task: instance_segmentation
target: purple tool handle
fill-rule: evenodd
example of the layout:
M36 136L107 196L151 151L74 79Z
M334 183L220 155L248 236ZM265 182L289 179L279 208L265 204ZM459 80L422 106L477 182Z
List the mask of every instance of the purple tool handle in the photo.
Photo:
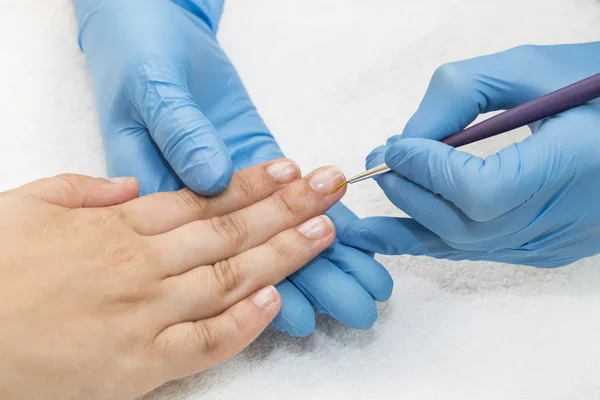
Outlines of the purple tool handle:
M456 134L443 139L442 142L454 147L458 147L485 139L535 122L585 104L600 97L600 73L590 77L518 106L472 126Z

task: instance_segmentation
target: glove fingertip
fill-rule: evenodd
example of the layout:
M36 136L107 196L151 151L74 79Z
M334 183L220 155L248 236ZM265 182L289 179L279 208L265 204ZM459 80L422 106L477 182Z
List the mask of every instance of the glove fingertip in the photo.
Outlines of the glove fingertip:
M378 318L378 311L375 302L371 302L367 311L363 313L363 317L356 320L352 327L359 330L367 330L373 326L375 322Z
M375 301L386 301L390 296L393 289L393 280L388 270L360 247L351 247L340 243L336 243L322 253L323 257L327 258L330 262L355 279L370 295ZM344 239L344 231L340 239ZM357 223L361 221L357 219Z
M391 168L402 175L412 179L415 175L419 176L424 171L430 169L432 160L439 161L447 159L449 153L448 150L453 148L434 140L419 138L405 138L394 143L386 149L384 157L386 164ZM422 184L420 181L416 183Z
M272 322L272 324L279 332L284 332L293 337L304 337L309 335L314 332L316 323L314 310L309 302L306 298L290 281L286 279L276 286L281 296L282 300L281 308L279 312Z
M348 208L342 203L338 202L327 211L326 214L333 222L336 230L336 232L342 232L348 224L358 219L358 217Z
M394 282L392 276L388 273L388 279L382 280L378 288L377 292L373 294L374 300L381 302L384 302L390 299L392 295L394 286Z
M219 194L227 188L231 180L233 173L233 164L231 159L228 154L219 153L210 160L201 163L197 163L187 167L178 174L185 184L195 192L202 196L212 197Z
M387 150L387 146L383 145L378 147L369 153L366 159L366 168L369 169L374 167L384 162L384 156Z
M389 146L393 144L399 140L403 138L403 136L401 135L394 135L390 137L389 137L386 142L386 146Z
M300 326L295 324L288 320L282 317L279 313L272 322L272 325L280 332L286 333L292 337L304 337L308 336L314 332L315 326L314 317L313 313L312 324L305 324L305 323Z
M395 142L386 148L384 155L385 162L390 168L395 169L399 167L406 156L410 150L415 148L418 143L419 142L415 143L415 139L410 138L406 138Z

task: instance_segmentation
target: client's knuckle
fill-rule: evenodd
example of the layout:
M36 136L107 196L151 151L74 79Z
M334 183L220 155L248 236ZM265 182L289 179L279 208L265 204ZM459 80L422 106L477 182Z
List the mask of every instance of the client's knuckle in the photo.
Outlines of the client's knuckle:
M234 184L235 189L242 198L250 199L255 197L256 189L254 183L249 179L242 178L235 180L235 186Z
M210 221L213 232L217 234L222 240L230 246L236 249L244 247L244 246L247 241L247 229L246 224L243 218L239 216L234 217L230 214L226 214L221 216L211 218Z
M235 335L239 335L249 331L252 325L252 319L249 314L242 315L238 314L226 313L223 316L226 322L223 323L223 328L232 331L228 332Z
M289 242L282 238L274 238L270 243L270 247L276 259L287 259L293 256L296 248L289 243ZM295 244L298 246L302 246L303 241L299 241Z
M135 259L145 257L144 252L145 248L137 241L132 239L129 235L121 233L121 234L114 235L107 249L108 256L114 265L123 265L130 264Z
M213 265L212 269L213 273L213 278L217 286L222 293L228 293L239 287L242 279L241 274L241 270L233 258L232 259L219 261Z
M197 350L201 353L214 353L218 351L220 342L219 339L220 336L216 329L212 328L201 322L196 322L198 323L194 323L194 330L196 337L197 346Z
M206 213L208 206L208 202L203 198L199 196L188 188L185 188L174 193L173 200L176 204L177 207L181 207L185 209L190 211L197 219L201 219Z
M155 297L157 291L155 285L149 282L142 274L138 274L123 280L121 284L121 292L117 297L118 301L121 303L133 304L149 300Z
M128 220L128 216L125 210L121 208L117 207L108 207L104 208L101 208L90 210L85 214L87 216L86 221L89 224L97 226L100 225L106 225L114 227L119 227L124 225Z
M78 188L82 182L82 178L75 174L64 173L57 175L53 178L57 184L54 190L58 191L61 197L68 198L80 198L84 196Z
M149 264L153 265L158 263L162 259L161 254L158 248L150 241L143 237L139 237L135 246L137 253L139 259L141 263L145 265Z
M130 237L126 237L112 245L109 251L109 255L114 272L118 274L120 283L116 289L118 292L117 299L123 303L136 303L142 301L147 301L159 297L163 294L159 282L151 278L152 274L148 271L154 271L153 265L158 261L158 252L146 240L136 240Z
M68 211L68 215L73 228L74 229L100 229L107 230L111 233L106 234L107 237L112 237L115 232L119 233L128 230L130 226L129 222L129 216L125 210L117 207L106 207L104 208L93 208L95 209L85 208L73 209Z
M282 190L277 192L272 195L273 202L274 202L278 211L284 215L288 217L295 217L302 214L302 212L306 204L307 197L302 195L302 193L293 193L289 190Z

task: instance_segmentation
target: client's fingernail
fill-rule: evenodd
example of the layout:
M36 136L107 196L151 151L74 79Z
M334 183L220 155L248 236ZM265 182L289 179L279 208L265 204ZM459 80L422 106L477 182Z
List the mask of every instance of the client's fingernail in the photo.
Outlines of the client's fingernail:
M273 286L269 286L262 289L256 293L251 297L252 302L253 302L258 306L262 308L267 308L276 301L276 290Z
M342 172L338 168L334 167L328 167L321 169L317 170L310 178L308 182L311 188L316 191L325 194L331 194L334 189L335 188L345 182L346 180Z
M116 177L112 178L109 178L107 179L108 181L113 183L120 184L131 183L136 181L136 179L132 177Z
M299 168L294 162L290 161L277 161L267 167L267 172L277 181L281 183L287 183L292 181L298 178L300 174Z
M331 231L331 221L328 217L324 216L320 216L312 219L299 226L297 229L301 234L309 239L314 240L320 239L328 235Z

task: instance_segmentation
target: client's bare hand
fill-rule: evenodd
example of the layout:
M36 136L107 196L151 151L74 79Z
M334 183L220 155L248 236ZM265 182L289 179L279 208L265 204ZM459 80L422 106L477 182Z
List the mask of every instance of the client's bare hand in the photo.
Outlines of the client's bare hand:
M272 286L307 263L334 241L334 225L322 214L343 196L343 190L330 194L331 189L344 179L336 168L323 168L300 180L296 165L282 159L236 173L227 191L215 198L201 198L186 190L137 198L138 185L132 180L116 183L84 176L70 175L37 181L0 195L0 399L129 399L140 396L167 381L197 373L234 356L256 338L280 310L280 297Z

